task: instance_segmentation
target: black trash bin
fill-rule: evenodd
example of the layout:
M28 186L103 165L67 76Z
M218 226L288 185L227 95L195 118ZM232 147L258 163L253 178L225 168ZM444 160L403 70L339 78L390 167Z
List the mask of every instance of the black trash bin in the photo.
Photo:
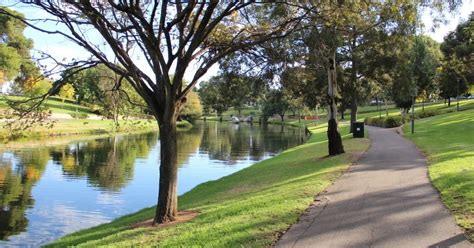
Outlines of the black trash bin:
M353 125L353 137L356 138L364 138L364 123L362 122L354 122Z

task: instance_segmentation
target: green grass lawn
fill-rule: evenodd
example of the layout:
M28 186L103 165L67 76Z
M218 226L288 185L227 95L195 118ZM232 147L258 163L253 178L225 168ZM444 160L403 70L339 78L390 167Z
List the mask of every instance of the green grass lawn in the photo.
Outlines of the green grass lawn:
M47 125L37 125L30 129L14 134L3 125L5 123L0 120L0 141L5 144L0 144L0 148L19 148L25 146L45 145L49 142L55 143L60 141L65 142L75 140L78 138L84 138L88 135L112 135L116 133L122 133L143 132L157 130L158 128L155 120L123 120L119 121L120 127L117 131L113 120L105 119L60 119L54 121L54 126L48 129ZM92 114L90 108L76 104L73 100L51 97L46 100L44 104L54 113L72 114L79 113ZM21 96L4 96L0 98L0 110L5 110L9 107L6 103L6 99L19 101L28 99ZM188 129L187 124L181 123L179 128ZM72 136L67 139L62 136ZM48 124L48 121L43 124Z
M474 241L474 109L465 111L440 115L420 120L416 122L416 129L415 134L411 134L409 125L404 127L405 136L414 142L427 156L429 160L429 175L435 187L439 190L442 199L445 204L453 213L458 224L465 229L467 234L471 241Z
M313 201L316 194L324 190L350 166L355 153L361 153L369 147L369 139L353 139L348 135L344 135L344 143L347 153L339 156L327 157L326 125L311 128L313 134L307 143L288 150L277 156L215 181L203 183L179 198L179 210L197 210L201 213L191 221L164 228L146 227L131 229L130 225L153 217L154 208L149 208L118 219L110 223L68 235L50 245L60 247L74 245L93 247L102 245L128 247L141 246L180 247L263 247L271 245L278 237L278 233L287 229ZM347 125L344 125L342 133L347 133Z
M65 119L56 121L53 127L49 128L45 126L37 126L29 130L19 133L12 137L10 131L4 127L3 123L0 123L0 142L1 140L0 148L19 148L29 146L44 145L48 143L55 143L61 141L61 143L74 140L81 139L88 135L112 135L118 133L131 133L158 130L158 126L154 120L139 120L119 121L121 127L116 131L114 122L111 120L97 120Z
M50 97L44 102L44 106L48 107L53 113L65 113L69 114L79 112L77 113L81 113L92 114L91 109L85 106L77 104L72 101L67 99L63 99L55 97ZM18 96L5 96L0 98L0 109L5 110L8 108L6 101L9 100L17 101L26 100L26 97Z
M442 102L438 102L440 103L436 103L426 104L424 109L425 111L448 110L455 110L456 108L456 102L452 102L450 107L448 107L447 103L446 105ZM380 116L378 111L374 111L372 112L368 112L360 114L358 114L357 118L359 121L363 121L366 117L376 117ZM460 101L460 109L473 109L474 107L474 100L464 100ZM400 110L397 108L392 108L388 110L389 117L390 116L395 116L400 115ZM422 111L422 107L420 103L415 104L415 113L420 112ZM385 109L382 108L382 112L381 113L382 117L386 115Z

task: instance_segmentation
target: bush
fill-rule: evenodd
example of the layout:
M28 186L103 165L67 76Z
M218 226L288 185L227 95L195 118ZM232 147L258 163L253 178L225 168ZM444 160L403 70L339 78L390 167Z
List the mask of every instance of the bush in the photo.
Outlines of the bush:
M441 111L424 111L416 113L415 114L415 118L419 118L420 119L430 117L441 114Z
M368 117L363 121L366 125L382 127L387 128L397 127L405 123L406 119L402 119L402 117L400 116L390 116L386 117Z
M387 128L391 128L401 126L404 122L401 117L402 116L389 116L385 118L384 117L383 126L383 127Z
M88 118L88 114L86 113L80 112L82 113L70 113L70 116L75 119L86 119Z

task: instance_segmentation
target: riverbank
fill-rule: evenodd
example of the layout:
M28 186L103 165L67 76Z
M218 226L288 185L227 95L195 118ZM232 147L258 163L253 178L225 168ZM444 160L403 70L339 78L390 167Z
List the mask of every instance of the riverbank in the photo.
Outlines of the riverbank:
M348 135L344 135L343 139L347 153L339 156L327 157L326 125L309 128L313 134L305 144L290 149L277 156L215 181L204 183L178 198L180 211L187 210L199 211L199 215L191 221L164 228L143 227L139 228L131 228L132 224L153 218L154 208L148 208L106 224L68 235L49 246L61 247L73 245L96 246L100 245L117 246L161 246L165 247L178 246L213 246L224 247L247 246L268 246L275 242L283 231L296 221L301 214L313 201L315 195L322 191L347 170L350 165L369 145L368 139L353 139ZM349 133L345 124L341 129L342 134Z
M115 123L111 120L92 120L70 119L63 119L57 121L51 129L44 126L40 126L27 131L22 132L21 135L12 137L7 129L0 125L0 150L5 149L9 149L28 148L66 144L74 141L101 138L117 135L122 135L143 133L147 132L158 131L158 127L155 120L137 120L119 121L120 127L117 131L115 128ZM184 121L177 124L178 131L184 131L188 130L193 126L188 122Z
M429 163L429 175L432 182L436 189L440 192L441 198L446 206L454 216L458 225L464 229L467 237L473 242L474 238L474 150L474 110L467 110L460 112L445 114L419 120L415 123L415 134L411 134L409 124L404 127L404 135L415 143L423 152L427 156Z

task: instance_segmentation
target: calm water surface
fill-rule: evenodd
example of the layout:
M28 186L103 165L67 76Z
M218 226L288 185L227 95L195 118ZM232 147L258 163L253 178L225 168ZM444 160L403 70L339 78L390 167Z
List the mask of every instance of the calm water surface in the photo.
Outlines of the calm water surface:
M115 218L155 204L157 199L159 171L159 145L157 132L76 142L67 145L0 152L0 246L37 246L53 241L66 234L113 220ZM202 182L214 180L242 169L291 147L301 144L305 139L303 129L279 126L237 125L228 123L208 122L196 124L190 131L179 133L178 141L179 153L178 193L183 194Z

